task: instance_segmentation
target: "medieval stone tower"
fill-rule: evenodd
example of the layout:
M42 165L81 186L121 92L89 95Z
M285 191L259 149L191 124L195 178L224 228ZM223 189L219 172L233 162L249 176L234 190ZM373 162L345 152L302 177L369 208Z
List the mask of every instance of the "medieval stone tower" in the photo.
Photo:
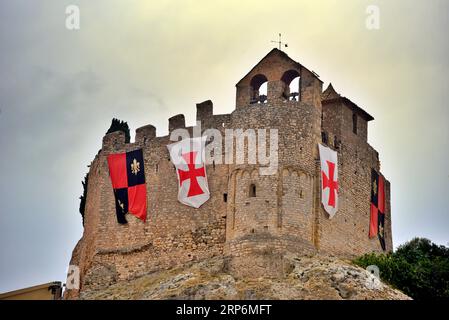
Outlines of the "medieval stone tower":
M125 280L153 271L217 255L229 256L229 269L243 276L282 276L283 257L287 252L302 253L319 251L345 257L352 257L369 252L382 250L378 240L368 238L370 215L371 169L380 170L379 154L367 143L368 122L374 119L353 102L337 93L331 85L323 92L322 82L316 74L277 49L273 49L248 73L236 84L236 108L231 114L214 115L212 101L197 104L197 121L201 122L202 129L217 129L224 135L226 129L278 129L278 167L274 174L260 176L258 164L208 164L206 168L211 198L197 210L177 202L178 181L166 147L170 143L169 136L157 137L155 127L148 125L137 129L135 143L125 143L124 132L114 132L103 137L103 145L90 167L83 236L74 249L71 264L80 267L80 290L69 290L68 297L76 297L85 290L102 287L119 280ZM143 147L148 209L146 224L128 214L128 224L121 225L116 222L114 196L108 172L107 155L134 150ZM338 152L339 182L339 211L331 220L320 204L320 171L318 143L325 144ZM385 235L387 252L392 250L390 199L390 183L386 181ZM185 127L184 115L177 115L169 119L169 132L182 127L192 132L193 127ZM262 90L265 85L267 89L266 95Z

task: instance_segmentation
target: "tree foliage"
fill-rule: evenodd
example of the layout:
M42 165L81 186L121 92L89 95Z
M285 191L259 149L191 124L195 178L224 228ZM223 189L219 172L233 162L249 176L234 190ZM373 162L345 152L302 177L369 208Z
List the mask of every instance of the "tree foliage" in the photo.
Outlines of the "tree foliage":
M410 241L398 247L396 251L387 255L371 253L358 258L353 262L365 268L370 265L375 265L379 267L381 279L390 284L416 300L435 299L449 299L449 248L432 243L430 240L423 238L415 238Z
M87 172L84 178L84 181L82 181L83 189L83 193L80 197L80 204L79 211L82 217L82 222L84 226L84 218L86 202L87 195L88 179L88 174Z
M120 119L113 118L112 121L111 125L107 132L105 133L107 134L118 131L121 131L125 133L125 142L128 143L130 142L130 130L128 125L127 122L119 120Z

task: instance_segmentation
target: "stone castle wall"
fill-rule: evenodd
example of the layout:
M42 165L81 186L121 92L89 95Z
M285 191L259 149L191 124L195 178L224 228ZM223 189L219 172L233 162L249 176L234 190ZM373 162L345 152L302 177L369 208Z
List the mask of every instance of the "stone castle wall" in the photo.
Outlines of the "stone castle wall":
M332 252L339 255L360 255L367 252L379 251L380 247L378 238L368 239L370 212L371 184L371 168L380 171L380 165L378 153L367 143L367 121L360 117L357 122L357 135L353 131L352 118L354 113L349 107L339 103L331 103L323 105L323 121L322 130L327 133L329 146L338 152L339 169L339 210L332 220L327 219L327 215L321 205L319 212L319 230L320 234L318 247L324 251ZM387 251L392 251L392 239L390 223L391 219L389 185L386 180L386 214L385 218L386 242Z
M137 129L135 143L125 143L124 133L118 132L104 136L102 148L90 166L83 237L75 248L71 262L81 268L81 291L68 290L66 298L82 297L83 291L105 288L116 281L130 279L163 268L167 268L216 255L230 256L229 268L236 274L243 276L280 276L283 271L283 253L288 252L307 253L318 250L350 258L368 252L381 251L378 239L368 239L371 169L380 170L378 154L367 142L367 122L361 117L357 134L352 131L353 110L341 102L321 104L322 84L316 75L299 64L291 61L284 53L276 51L268 56L237 84L236 111L226 115L214 115L211 100L197 105L197 117L202 129L216 129L224 136L226 129L278 129L278 167L273 175L261 175L257 164L211 163L206 166L211 197L199 210L186 206L177 201L178 180L166 146L171 143L169 136L157 137L155 128L150 125ZM119 225L116 219L114 198L106 159L109 154L131 151L143 147L148 209L146 224L127 214L128 225ZM320 204L320 186L318 143L322 143L322 131L327 133L326 144L338 151L339 163L339 212L330 220ZM251 79L262 72L268 83L268 102L250 104ZM300 101L289 101L282 97L289 85L285 81L286 71L300 75ZM392 250L390 196L390 184L386 182L387 204L385 225L388 250ZM169 118L169 132L183 127L192 134L193 127L186 128L183 114ZM251 197L250 188L255 185L256 195ZM244 147L247 156L248 141Z

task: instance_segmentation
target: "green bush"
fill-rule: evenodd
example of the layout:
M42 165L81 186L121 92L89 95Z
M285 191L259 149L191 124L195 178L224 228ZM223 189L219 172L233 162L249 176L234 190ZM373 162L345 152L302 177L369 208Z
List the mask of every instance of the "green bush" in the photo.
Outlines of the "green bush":
M381 279L395 287L416 300L435 299L449 299L449 248L432 243L430 240L423 238L415 238L410 241L400 246L394 253L384 254L367 254L356 259L354 263L365 268L370 265L375 265L379 267Z

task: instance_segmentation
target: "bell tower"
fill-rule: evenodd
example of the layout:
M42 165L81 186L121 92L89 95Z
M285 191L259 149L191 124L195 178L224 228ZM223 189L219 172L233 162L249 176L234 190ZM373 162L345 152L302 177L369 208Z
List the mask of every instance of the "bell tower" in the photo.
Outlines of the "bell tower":
M236 84L236 109L241 108L253 104L273 103L287 101L294 101L320 105L320 97L322 90L322 82L317 75L289 57L286 53L278 49L274 48Z

